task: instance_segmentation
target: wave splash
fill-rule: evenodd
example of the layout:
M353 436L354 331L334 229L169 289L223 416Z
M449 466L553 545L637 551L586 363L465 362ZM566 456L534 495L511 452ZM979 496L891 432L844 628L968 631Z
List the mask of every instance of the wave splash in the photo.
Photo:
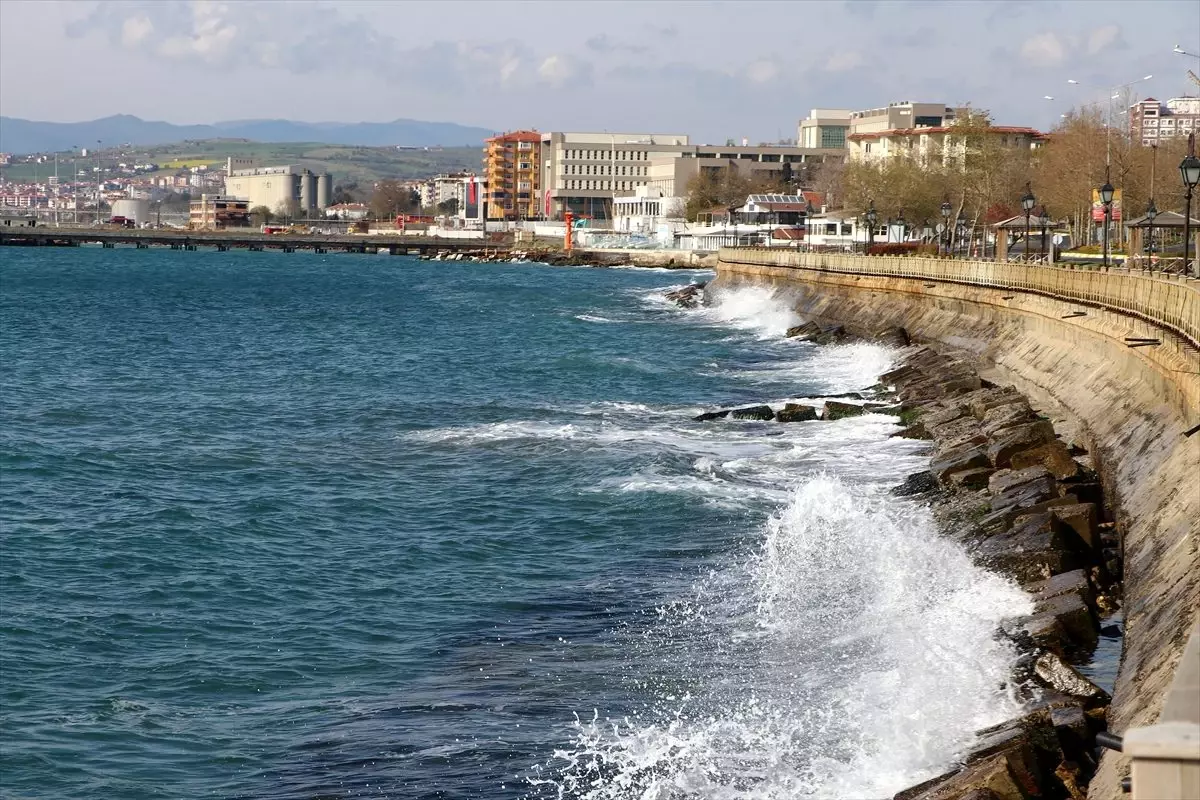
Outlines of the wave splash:
M801 482L788 504L766 524L757 554L696 584L694 596L663 609L648 630L627 640L632 672L655 675L642 687L653 699L642 708L614 719L599 713L575 723L574 740L531 778L532 797L580 798L585 800L752 799L882 797L940 772L969 744L970 732L1014 715L1017 705L1004 688L1016 651L993 635L1002 618L1028 612L1028 599L1013 583L974 567L960 547L938 536L926 510L867 488L822 475Z

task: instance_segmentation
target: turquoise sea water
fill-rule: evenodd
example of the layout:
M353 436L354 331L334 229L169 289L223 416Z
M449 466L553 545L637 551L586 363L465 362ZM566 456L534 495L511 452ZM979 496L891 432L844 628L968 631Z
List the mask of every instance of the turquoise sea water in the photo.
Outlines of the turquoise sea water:
M423 262L402 257L8 248L0 255L0 490L0 795L6 798L700 798L881 797L945 768L979 729L1013 710L1000 688L1013 654L991 636L997 620L1026 602L1009 584L971 567L959 549L935 536L924 509L885 490L925 463L921 443L889 439L895 419L875 415L829 423L691 422L692 415L716 405L793 399L866 387L889 364L889 352L873 345L819 348L781 338L796 318L768 288L725 292L711 309L684 312L660 300L665 289L708 274Z

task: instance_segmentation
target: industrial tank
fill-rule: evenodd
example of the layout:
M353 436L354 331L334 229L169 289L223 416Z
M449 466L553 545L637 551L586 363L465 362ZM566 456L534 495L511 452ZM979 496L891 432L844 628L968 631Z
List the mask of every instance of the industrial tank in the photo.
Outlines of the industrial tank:
M151 220L150 203L147 199L126 199L115 200L112 204L111 217L122 217L132 220L139 226Z
M310 216L315 207L315 176L306 169L299 175L300 189L300 211L306 217Z
M316 192L317 204L317 209L325 209L331 204L332 192L332 179L330 174L326 173L317 176L317 188Z

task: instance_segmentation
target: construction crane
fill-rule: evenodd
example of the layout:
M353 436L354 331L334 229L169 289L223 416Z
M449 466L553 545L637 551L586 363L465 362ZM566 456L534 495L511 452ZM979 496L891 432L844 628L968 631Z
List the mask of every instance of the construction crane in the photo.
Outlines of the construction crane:
M1187 70L1187 74L1191 81L1200 87L1200 79L1191 69Z

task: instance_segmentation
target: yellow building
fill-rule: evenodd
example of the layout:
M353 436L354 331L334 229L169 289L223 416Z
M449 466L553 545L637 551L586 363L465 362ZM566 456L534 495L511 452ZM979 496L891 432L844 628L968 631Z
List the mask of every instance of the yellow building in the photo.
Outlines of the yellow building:
M541 218L543 214L541 199L540 165L542 133L527 130L508 133L488 139L485 144L484 173L487 188L484 197L487 207L486 218L493 220L516 220Z

